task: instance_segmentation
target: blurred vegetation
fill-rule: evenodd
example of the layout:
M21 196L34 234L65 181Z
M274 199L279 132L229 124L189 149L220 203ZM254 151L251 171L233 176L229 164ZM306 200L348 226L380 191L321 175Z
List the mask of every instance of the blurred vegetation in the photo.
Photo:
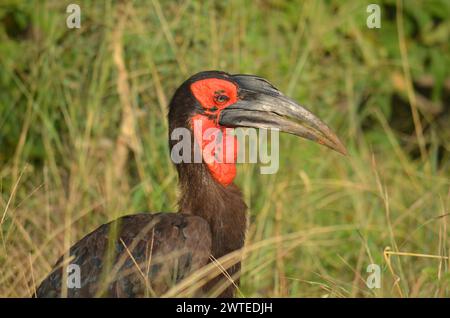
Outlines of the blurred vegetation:
M368 1L283 1L279 0L229 1L17 1L5 0L0 6L0 297L28 296L68 246L101 224L118 216L143 211L175 211L177 178L168 154L166 113L171 94L189 75L203 70L218 69L233 73L250 73L265 77L281 90L305 105L336 130L351 154L345 158L322 147L285 135L281 136L280 170L274 175L260 175L258 165L240 165L237 183L244 191L251 219L248 235L248 245L277 236L284 237L290 233L305 233L301 240L281 240L252 252L244 261L241 291L244 296L313 297L450 297L449 250L450 163L449 72L450 5L449 1L377 1L381 7L381 29L368 29L366 25ZM130 103L133 111L133 134L128 160L121 174L117 175L115 163L124 102ZM369 263L381 264L382 289L370 289L365 286L366 268ZM82 12L80 29L67 29L66 5L77 2ZM121 96L118 80L121 71L115 55L122 53L129 93ZM433 256L383 254L387 246L394 252L418 253Z

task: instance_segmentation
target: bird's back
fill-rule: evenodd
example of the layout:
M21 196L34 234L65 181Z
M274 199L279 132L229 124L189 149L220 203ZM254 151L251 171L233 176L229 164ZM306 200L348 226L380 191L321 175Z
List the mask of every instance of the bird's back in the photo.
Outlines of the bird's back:
M36 292L36 297L60 297L63 280L68 279L67 297L130 297L161 296L171 287L194 271L208 263L211 250L211 234L209 225L205 220L199 217L180 213L166 213L150 214L144 213L123 217L101 226L76 243L70 250L70 257L62 257L57 261L51 274L41 283ZM70 282L73 278L68 266L79 266L79 285L74 281ZM69 271L69 275L63 275L64 271Z

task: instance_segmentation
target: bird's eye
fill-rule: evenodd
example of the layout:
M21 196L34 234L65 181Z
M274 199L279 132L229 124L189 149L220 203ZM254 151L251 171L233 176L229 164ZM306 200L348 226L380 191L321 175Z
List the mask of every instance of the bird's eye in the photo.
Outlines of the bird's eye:
M217 103L222 104L228 101L229 99L230 98L226 95L216 95L214 98Z

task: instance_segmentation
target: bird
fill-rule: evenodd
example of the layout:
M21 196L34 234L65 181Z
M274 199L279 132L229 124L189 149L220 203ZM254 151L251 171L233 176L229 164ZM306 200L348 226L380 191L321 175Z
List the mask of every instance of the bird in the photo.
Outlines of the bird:
M247 207L241 192L234 182L236 174L236 162L232 160L227 161L202 160L198 162L175 162L180 193L177 213L140 213L124 216L102 225L74 244L67 253L58 259L51 272L41 283L35 292L35 297L131 297L161 297L178 283L196 271L227 254L243 249L247 225ZM191 148L181 155L195 155L195 151L206 147L204 140L198 139L200 133L194 129L196 123L201 124L201 133L211 127L225 133L221 141L224 149L235 138L226 132L241 127L260 129L274 129L313 141L345 155L347 151L344 145L330 128L310 111L282 93L263 77L246 74L231 74L221 71L204 71L193 75L177 88L170 102L168 114L169 129L169 150L175 150L178 141L170 137L180 128L192 133ZM235 297L241 265L240 261L228 268L224 268L197 290L194 296L207 297L215 290L218 297L226 298ZM72 264L77 264L80 274L78 285L68 288L68 266ZM199 153L206 157L208 152Z

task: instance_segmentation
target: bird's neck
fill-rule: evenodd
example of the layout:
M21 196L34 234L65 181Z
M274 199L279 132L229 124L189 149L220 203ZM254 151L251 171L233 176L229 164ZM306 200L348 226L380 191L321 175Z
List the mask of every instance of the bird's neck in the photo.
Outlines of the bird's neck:
M211 175L207 168L204 164L187 164L180 175L180 183L182 195L179 202L180 212L187 213L199 216L205 219L210 225L212 237L212 255L216 258L220 257L243 247L247 223L246 210L246 205L244 201L240 190L233 184L224 186L216 181Z

